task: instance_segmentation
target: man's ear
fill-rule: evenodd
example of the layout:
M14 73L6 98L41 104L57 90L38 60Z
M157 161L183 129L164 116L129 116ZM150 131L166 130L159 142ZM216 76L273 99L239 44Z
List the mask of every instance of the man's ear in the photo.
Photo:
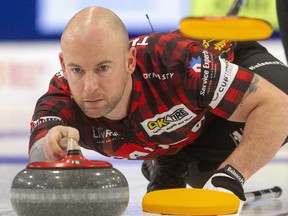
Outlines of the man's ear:
M132 74L134 72L136 65L136 49L135 47L131 47L129 50L128 63L127 68L129 73Z
M59 54L59 58L60 62L63 75L66 80L67 78L66 75L67 77L66 71L64 59L63 54L61 51Z

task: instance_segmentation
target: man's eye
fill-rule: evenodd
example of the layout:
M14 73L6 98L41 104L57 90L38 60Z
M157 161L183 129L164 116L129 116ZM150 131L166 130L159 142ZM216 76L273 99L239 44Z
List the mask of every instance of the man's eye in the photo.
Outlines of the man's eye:
M107 65L102 65L98 67L98 70L101 71L105 71L109 70L110 67Z
M82 72L83 71L79 68L73 68L71 69L73 73L77 74Z

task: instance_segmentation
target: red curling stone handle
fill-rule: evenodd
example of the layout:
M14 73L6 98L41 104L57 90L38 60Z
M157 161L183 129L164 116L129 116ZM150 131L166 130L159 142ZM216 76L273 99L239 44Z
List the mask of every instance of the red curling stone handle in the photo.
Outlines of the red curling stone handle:
M74 139L70 138L64 138L63 142L67 142L67 153L65 157L59 161L55 162L44 161L42 162L35 162L31 163L26 166L27 168L40 169L45 169L60 168L64 169L77 168L109 168L113 167L111 163L105 161L93 160L91 161L86 159L82 154L80 147L76 141Z

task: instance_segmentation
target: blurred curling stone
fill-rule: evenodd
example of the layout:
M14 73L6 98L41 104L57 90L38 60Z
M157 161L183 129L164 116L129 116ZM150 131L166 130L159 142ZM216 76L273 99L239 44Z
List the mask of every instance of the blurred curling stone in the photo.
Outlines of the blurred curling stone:
M71 216L115 216L122 215L128 206L129 194L128 182L122 173L113 167L110 163L103 161L90 161L84 158L78 144L75 140L69 138L65 140L68 144L66 157L58 162L36 162L28 164L25 169L19 172L15 177L12 183L11 190L11 203L14 210L19 216L48 216L52 215Z

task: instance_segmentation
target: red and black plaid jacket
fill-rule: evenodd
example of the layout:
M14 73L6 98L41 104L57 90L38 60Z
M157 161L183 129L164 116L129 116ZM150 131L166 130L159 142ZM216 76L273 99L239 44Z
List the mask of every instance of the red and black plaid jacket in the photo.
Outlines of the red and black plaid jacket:
M130 45L137 47L137 65L133 77L133 85L132 100L129 115L124 120L114 121L105 118L93 119L86 116L84 114L71 97L68 85L60 71L51 80L48 92L38 100L31 124L30 148L38 139L44 136L51 127L58 125L68 125L78 129L81 137L80 143L83 147L94 150L104 155L116 158L141 159L150 159L160 154L172 154L184 145L193 144L212 115L217 115L228 119L241 101L253 78L254 74L229 62L233 61L233 45L228 41L196 41L182 36L177 32L171 33L156 33L141 36L130 41Z

